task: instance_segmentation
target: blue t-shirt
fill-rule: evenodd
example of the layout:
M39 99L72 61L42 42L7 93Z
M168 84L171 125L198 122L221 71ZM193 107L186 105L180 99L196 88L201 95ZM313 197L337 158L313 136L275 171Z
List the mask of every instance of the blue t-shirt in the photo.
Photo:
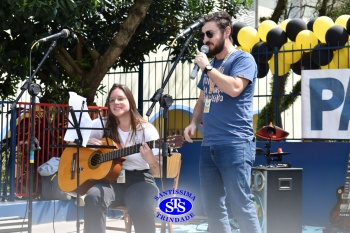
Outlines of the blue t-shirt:
M205 146L226 144L245 141L252 140L254 136L254 131L252 126L253 110L253 100L255 83L257 75L257 67L254 59L251 54L248 53L241 50L235 50L226 61L221 68L221 72L232 77L242 76L246 79L250 81L247 86L238 97L232 97L224 93L215 85L214 89L212 94L209 94L209 76L203 73L197 87L204 91L204 102L207 98L211 99L210 109L209 113L203 113L203 122L204 128L202 145ZM224 60L214 60L210 61L214 68L219 68Z

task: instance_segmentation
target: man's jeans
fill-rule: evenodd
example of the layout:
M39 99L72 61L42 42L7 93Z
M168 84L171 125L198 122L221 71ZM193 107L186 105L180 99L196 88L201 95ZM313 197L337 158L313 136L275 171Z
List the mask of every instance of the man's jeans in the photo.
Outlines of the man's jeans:
M261 231L254 204L251 198L250 183L251 169L255 159L255 152L256 144L252 141L247 142L235 143L222 145L206 146L201 146L200 167L200 179L201 191L205 213L208 219L209 231L215 233L227 233L231 232L226 205L228 203L232 211L234 217L237 219L241 233L260 233Z

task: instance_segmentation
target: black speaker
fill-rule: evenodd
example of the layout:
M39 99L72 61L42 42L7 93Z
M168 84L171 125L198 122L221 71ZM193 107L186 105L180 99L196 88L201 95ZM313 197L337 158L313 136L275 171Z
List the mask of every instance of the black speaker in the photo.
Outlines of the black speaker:
M302 233L302 168L282 168L254 167L252 170L252 178L251 187L254 201L262 230L263 233Z

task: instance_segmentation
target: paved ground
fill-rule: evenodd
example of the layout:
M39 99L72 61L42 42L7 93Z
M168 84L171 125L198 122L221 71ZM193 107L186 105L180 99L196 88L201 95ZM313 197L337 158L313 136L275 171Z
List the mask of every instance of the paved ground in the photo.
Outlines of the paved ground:
M78 232L77 221L69 221L67 222L60 222L41 224L32 226L32 233L69 233ZM195 224L187 224L183 225L173 224L173 233L195 233L206 232L207 227L206 224L201 225L197 223ZM124 228L124 221L120 219L116 219L108 218L107 223L108 226L119 227ZM106 233L115 233L124 232L126 231L108 230L107 229ZM83 232L84 226L82 222L79 226L79 232ZM161 228L157 228L157 233L161 233Z
M32 230L33 233L72 233L77 232L76 222L60 222L43 224L37 225L33 225ZM207 233L207 227L206 223L198 223L194 224L181 225L175 224L173 226L173 233ZM303 233L320 233L324 232L322 227L304 226L302 232ZM107 219L107 225L112 226L116 226L121 227L125 226L123 220L111 219ZM115 233L126 232L124 231L117 231L107 230L106 233ZM80 231L78 232L83 232L83 223L79 227ZM232 233L239 233L239 230L232 230ZM161 233L161 229L157 229L157 233Z
M35 225L32 226L32 232L35 233L69 233L78 232L77 222L75 221L67 221L65 222L60 222L50 223ZM108 219L106 224L113 226L124 227L124 221L122 220L112 219ZM79 226L79 232L83 232L83 228L84 228L83 222L81 222ZM111 233L126 232L124 231L117 231L107 230L106 233Z

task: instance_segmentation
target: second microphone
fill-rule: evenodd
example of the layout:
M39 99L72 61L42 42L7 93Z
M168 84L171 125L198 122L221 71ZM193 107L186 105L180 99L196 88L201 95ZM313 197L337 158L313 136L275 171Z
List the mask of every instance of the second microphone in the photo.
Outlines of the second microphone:
M191 79L195 79L195 77L196 77L199 70L199 67L196 63L191 73L190 77ZM205 53L203 54L207 54L209 51L209 47L207 45L203 45L200 50L200 52Z

